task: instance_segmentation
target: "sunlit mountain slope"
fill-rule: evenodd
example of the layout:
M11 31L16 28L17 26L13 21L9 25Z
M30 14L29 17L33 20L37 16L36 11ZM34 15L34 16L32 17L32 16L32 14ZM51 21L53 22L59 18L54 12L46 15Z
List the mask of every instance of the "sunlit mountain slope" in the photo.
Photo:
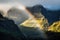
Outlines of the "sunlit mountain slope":
M48 29L48 31L59 32L60 32L60 21L57 21L53 23Z
M19 24L27 27L35 27L36 28L37 27L43 30L45 30L49 25L47 19L46 20L42 14L38 15L41 17L39 18L34 18L36 19L32 18L34 19L29 19L24 22L21 24Z

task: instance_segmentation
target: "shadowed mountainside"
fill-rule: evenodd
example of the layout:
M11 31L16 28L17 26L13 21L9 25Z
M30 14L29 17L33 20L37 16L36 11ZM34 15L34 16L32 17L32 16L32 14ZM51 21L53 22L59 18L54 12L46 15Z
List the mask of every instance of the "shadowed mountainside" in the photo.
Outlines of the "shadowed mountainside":
M48 38L48 40L60 40L60 32L54 32L48 31L46 32L45 32Z
M14 21L4 17L0 14L0 39L2 40L6 40L4 39L9 40L14 40L12 39L16 40L14 39L19 40L25 40L26 38L25 37L18 27L14 22Z

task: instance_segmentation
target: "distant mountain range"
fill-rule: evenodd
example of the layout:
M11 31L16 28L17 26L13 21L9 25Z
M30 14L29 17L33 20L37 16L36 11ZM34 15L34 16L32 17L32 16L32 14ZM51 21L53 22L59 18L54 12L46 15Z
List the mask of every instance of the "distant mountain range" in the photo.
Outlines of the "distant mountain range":
M27 7L26 9L30 11L34 16L37 14L39 14L39 12L43 15L44 15L46 19L47 17L47 19L49 23L50 24L51 24L56 21L60 20L60 10L50 10L45 8L41 5L36 5L32 7Z

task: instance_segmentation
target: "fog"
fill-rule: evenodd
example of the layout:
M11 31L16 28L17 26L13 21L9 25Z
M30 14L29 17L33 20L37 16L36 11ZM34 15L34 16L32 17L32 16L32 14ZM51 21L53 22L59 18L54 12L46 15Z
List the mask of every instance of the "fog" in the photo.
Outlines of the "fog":
M3 11L4 13L3 15L4 17L7 17L15 21L16 24L19 24L30 18L29 17L32 17L32 16L28 10L27 11L25 6L19 3L13 3L13 4L8 3L8 4L0 4L0 11ZM12 10L12 11L9 11L9 10ZM9 12L8 11L9 11Z

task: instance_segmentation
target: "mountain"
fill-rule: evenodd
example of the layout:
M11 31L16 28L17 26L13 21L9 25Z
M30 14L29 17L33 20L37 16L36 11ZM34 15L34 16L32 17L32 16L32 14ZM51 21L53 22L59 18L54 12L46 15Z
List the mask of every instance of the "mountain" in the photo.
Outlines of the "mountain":
M8 18L4 17L0 14L0 34L1 35L0 38L1 40L5 40L6 39L6 40L46 40L46 36L45 33L39 29L36 28L26 27L20 25L19 27L14 22L13 20L9 19ZM20 28L19 27L20 27Z
M41 5L36 5L32 7L27 7L26 9L30 11L33 15L37 17L40 13L47 19L50 25L54 22L60 20L60 10L50 10L45 8ZM37 14L38 14L38 15L37 16Z
M14 21L2 16L0 12L0 39L2 40L6 40L4 39L9 40L25 40L26 39L24 35L18 27L14 22Z

